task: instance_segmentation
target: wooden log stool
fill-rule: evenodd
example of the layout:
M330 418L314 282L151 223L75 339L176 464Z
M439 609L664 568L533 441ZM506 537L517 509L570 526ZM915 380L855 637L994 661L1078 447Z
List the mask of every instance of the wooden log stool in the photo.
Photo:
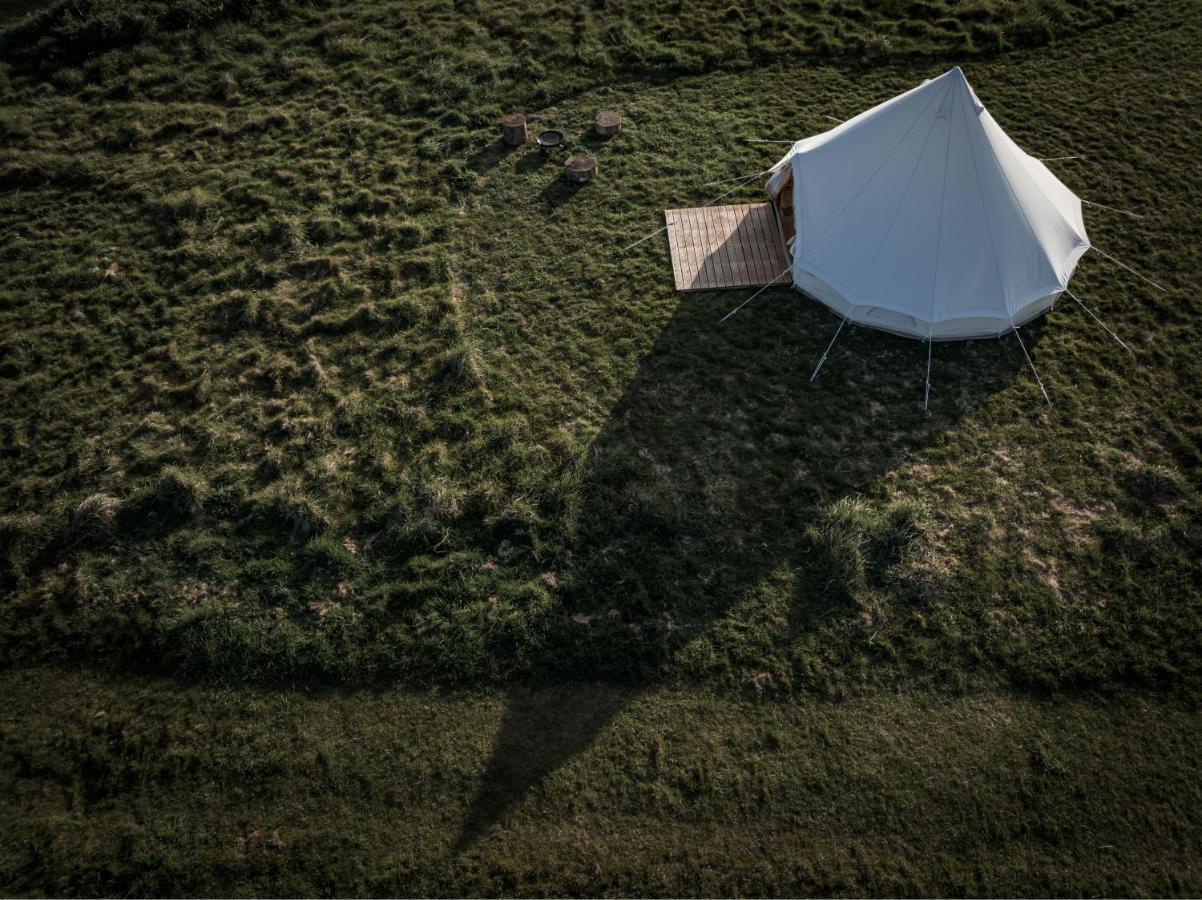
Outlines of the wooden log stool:
M516 147L525 143L527 139L527 123L525 115L518 113L505 115L500 121L503 142L510 147Z
M577 183L586 183L592 180L597 170L597 162L594 157L583 155L572 155L565 164L565 177L570 181Z
M609 137L614 135L621 131L622 121L620 114L615 111L609 110L602 110L596 114L595 121L595 128L598 135L604 137Z

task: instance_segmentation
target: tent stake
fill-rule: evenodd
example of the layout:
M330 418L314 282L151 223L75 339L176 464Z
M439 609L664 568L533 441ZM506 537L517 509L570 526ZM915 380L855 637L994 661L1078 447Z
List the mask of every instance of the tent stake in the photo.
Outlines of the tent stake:
M1140 220L1147 218L1144 215L1090 201L1086 200L1081 200L1082 203L1089 206L1122 214Z
M928 355L926 381L924 400L924 412L928 410L929 405L930 383L931 360L933 341L928 336Z
M1098 247L1091 245L1091 248L1105 258L1113 262L1129 272L1162 292L1167 293L1167 290L1155 282L1137 272L1130 267L1101 250Z
M1088 307L1070 290L1066 288L1065 292L1103 328L1122 348L1126 350L1134 356L1136 355L1132 349L1127 345Z
M844 326L848 320L845 316L840 323L830 343L823 354L809 380L812 383L821 369Z
M781 272L767 284L757 290L738 306L729 312L719 320L719 324L723 323L749 303L762 292L775 285L780 278L791 270L792 266L790 263L790 266Z
M1012 330L1019 342L1028 363L1034 375L1042 393L1049 406L1053 405L1024 344L1016 327L1012 323Z

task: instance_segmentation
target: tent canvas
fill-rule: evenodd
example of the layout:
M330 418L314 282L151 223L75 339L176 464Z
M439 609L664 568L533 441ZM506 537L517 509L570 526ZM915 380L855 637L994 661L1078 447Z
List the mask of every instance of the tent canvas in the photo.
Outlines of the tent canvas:
M766 188L778 206L791 206L794 233L791 240L793 286L816 298L850 321L927 341L1001 336L1046 311L1066 288L1081 256L1090 249L1082 214L1082 201L1040 162L1025 153L999 128L958 67L822 133L797 142L776 165Z

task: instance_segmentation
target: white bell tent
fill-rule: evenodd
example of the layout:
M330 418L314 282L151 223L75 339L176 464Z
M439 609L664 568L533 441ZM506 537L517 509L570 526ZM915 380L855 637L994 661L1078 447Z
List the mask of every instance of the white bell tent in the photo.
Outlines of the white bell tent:
M958 67L822 133L797 142L773 169L767 188L775 203L791 250L793 286L827 305L847 321L929 341L1001 336L1046 311L1066 288L1081 256L1090 248L1082 215L1082 201L1040 162L1023 152L1002 130L976 96Z
M837 329L810 378L814 380L847 322L884 330L927 342L927 380L924 408L930 398L931 347L935 341L992 338L1014 333L1046 399L1051 402L1017 328L1050 309L1064 293L1079 305L1126 350L1131 349L1067 287L1080 259L1089 249L1163 293L1163 287L1089 242L1082 214L1083 205L1140 218L1141 215L1080 199L1041 162L1011 141L977 97L958 66L821 134L795 142L749 139L757 143L792 143L789 152L768 170L708 184L736 183L700 208L668 211L678 215L706 213L716 202L770 174L767 185L791 264L720 319L725 322L790 273L792 285L842 316ZM674 220L623 248L624 253L667 230L680 286L685 265L712 265L718 275L729 244L757 254L763 248L731 226L740 216L715 217L717 239ZM673 246L674 226L684 234Z

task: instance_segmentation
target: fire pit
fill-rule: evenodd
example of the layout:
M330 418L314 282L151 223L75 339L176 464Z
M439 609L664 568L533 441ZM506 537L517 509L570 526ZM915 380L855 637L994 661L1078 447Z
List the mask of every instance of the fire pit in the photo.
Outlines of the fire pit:
M561 131L555 130L546 130L539 133L536 138L536 142L539 148L544 152L561 146L564 142L564 135Z

